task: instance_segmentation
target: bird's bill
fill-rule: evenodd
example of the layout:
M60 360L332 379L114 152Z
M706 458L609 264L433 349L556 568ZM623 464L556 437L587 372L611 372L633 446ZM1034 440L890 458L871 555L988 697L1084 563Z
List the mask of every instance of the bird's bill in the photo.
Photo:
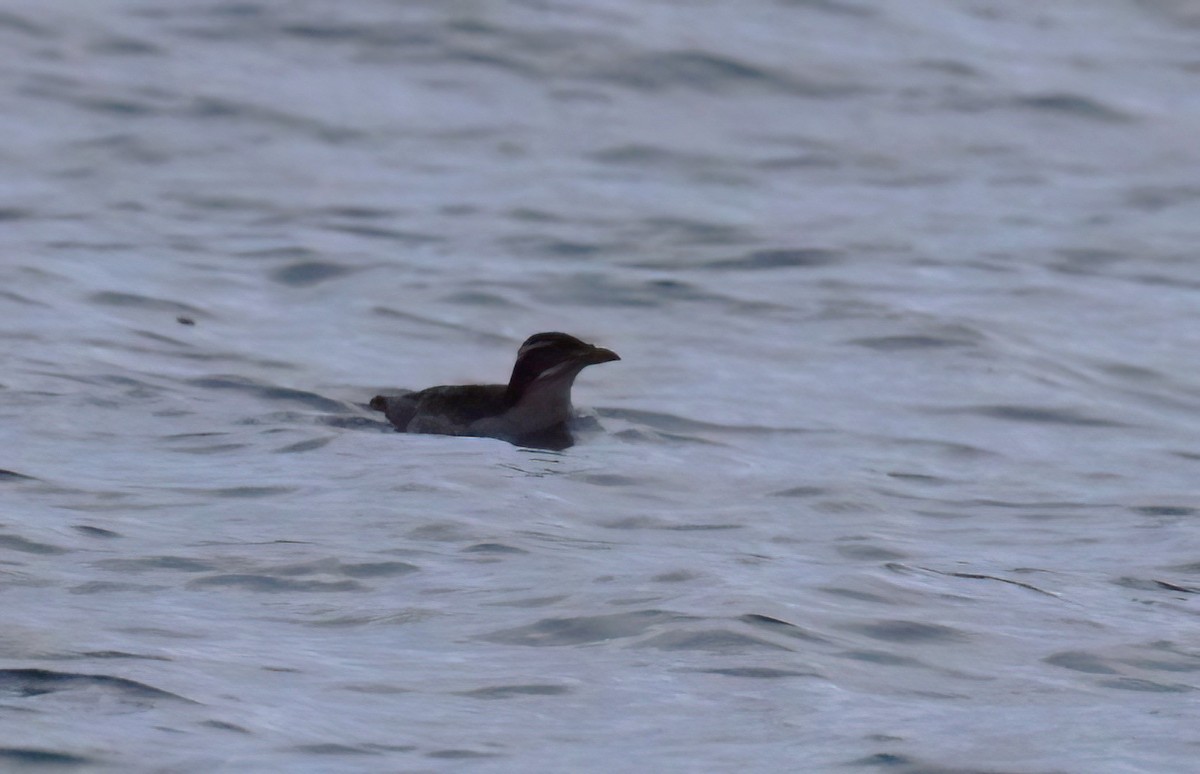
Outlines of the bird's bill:
M594 346L582 356L587 364L597 364L614 361L618 361L621 359L614 351L604 348Z

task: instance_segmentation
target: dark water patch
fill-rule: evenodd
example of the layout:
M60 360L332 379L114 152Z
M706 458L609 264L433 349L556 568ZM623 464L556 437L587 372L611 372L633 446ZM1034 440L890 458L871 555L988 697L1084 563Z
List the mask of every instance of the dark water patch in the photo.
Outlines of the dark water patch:
M1155 580L1154 583L1161 589L1177 592L1195 594L1200 593L1200 588L1183 586L1178 584L1160 580Z
M746 614L738 617L740 622L770 633L795 639L813 642L829 642L826 638L812 633L798 625L769 616L758 614Z
M43 767L51 768L81 766L85 765L98 766L102 764L101 760L70 753L33 748L15 747L0 747L0 762L6 762L16 767L21 771Z
M685 570L678 570L670 572L662 573L652 576L651 581L658 583L683 583L696 580L702 577L700 574Z
M0 11L0 29L12 31L32 37L46 39L58 37L56 31L49 27L37 24L23 16L7 11Z
M352 746L335 743L314 743L294 746L294 750L302 753L316 755L380 755L381 753L377 751L358 746Z
M857 661L886 666L918 667L925 668L926 664L914 658L885 651L867 650L850 650L839 653L841 657Z
M343 564L339 567L339 572L347 577L356 578L396 577L416 572L421 568L409 563L394 561L378 562Z
M565 219L561 216L547 211L524 207L518 207L508 211L504 214L511 219L523 222L544 223L561 223Z
M332 437L318 438L301 441L282 447L275 449L275 453L300 453L315 450L323 447L332 441Z
M699 437L655 431L630 428L612 433L613 437L631 443L653 443L674 445L679 444L696 444L708 446L723 446L723 444Z
M1166 661L1155 659L1145 659L1141 658L1123 659L1123 663L1138 669L1174 673L1186 673L1200 671L1200 659L1195 656L1190 656L1188 662L1172 661Z
M1087 275L1094 274L1098 270L1134 257L1128 253L1104 248L1060 248L1054 252L1060 260L1052 264L1052 268L1058 271L1069 274Z
M1141 381L1157 381L1164 378L1164 374L1156 370L1140 366L1117 362L1096 363L1097 368L1104 372L1120 378Z
M151 638L157 638L177 640L199 640L206 639L209 635L205 633L193 633L160 627L135 625L114 628L116 632L131 634L140 637L144 635Z
M645 610L632 612L588 617L560 618L547 618L526 626L503 630L486 635L481 639L494 643L540 647L589 644L636 637L664 624L693 620L693 617L659 610Z
M648 483L645 480L619 474L598 473L568 475L570 479L602 487L617 487L638 486Z
M107 37L90 43L88 48L91 52L103 55L136 56L159 55L163 53L162 49L147 41L125 37Z
M419 748L415 745L393 744L367 743L362 746L366 749L375 750L387 753L395 753L399 752L403 753L414 752Z
M1128 114L1088 97L1069 93L1048 93L1050 94L1030 95L1013 98L1012 103L1015 107L1062 114L1073 117L1106 122L1127 122L1133 119Z
M743 529L746 525L711 523L691 523L679 524L648 516L631 516L599 523L604 529L639 530L645 529L683 531L717 531Z
M182 314L193 317L208 318L208 313L197 307L185 303L122 292L106 291L91 294L87 299L91 302L104 305L143 310L168 314L173 317Z
M725 224L674 217L660 217L647 217L639 223L639 232L644 232L646 236L659 238L673 244L684 245L702 245L707 246L727 244L744 244L752 240L753 235L741 227ZM681 268L676 261L652 261L635 263L630 265L640 268L662 269Z
M770 493L770 496L777 497L810 497L823 496L829 494L829 490L825 488L812 486L798 486Z
M962 631L948 626L905 620L888 620L871 623L850 625L845 628L859 632L873 639L902 643L938 643L963 641L968 638Z
M857 601L881 605L887 605L891 604L891 599L879 594L848 588L832 586L819 586L819 590L824 593L840 597Z
M0 535L0 550L8 550L31 554L44 555L59 555L68 553L68 549L44 543L33 541L14 535Z
M786 93L791 95L815 98L845 97L862 92L861 88L847 84L821 83L801 80L770 68L753 64L733 58L696 50L678 50L637 55L626 57L617 65L594 75L597 79L644 91L660 91L684 89L719 93L752 89Z
M464 548L462 552L471 553L490 554L494 555L501 554L513 555L514 554L528 554L529 552L517 547L507 545L493 542L494 543L478 543Z
M359 220L371 220L395 217L397 213L392 210L356 205L342 205L322 208L319 212L328 215Z
M40 479L13 471L4 469L0 469L0 482L34 481L39 481Z
M811 153L804 153L770 157L756 161L753 166L757 169L768 171L792 172L796 170L818 169L829 170L837 169L843 166L843 161L833 154Z
M133 330L132 333L137 336L159 343L167 344L172 346L184 348L192 348L196 346L192 343L151 331L139 330ZM175 319L177 323L188 326L195 326L195 320L189 317L180 316Z
M866 543L852 543L837 546L836 549L839 554L850 559L870 561L897 561L907 557L904 553Z
M435 615L426 611L413 611L409 610L389 615L347 615L331 616L315 618L307 616L295 619L295 623L315 628L326 628L330 629L345 628L354 628L366 626L380 626L405 625L418 621L423 621Z
M502 309L512 309L521 308L521 306L501 296L495 294L476 291L464 291L451 294L441 298L446 302L474 306Z
M216 444L204 446L192 447L182 447L173 450L176 452L200 455L215 454L222 454L249 447L248 444L238 443L228 443L226 444Z
M287 494L297 491L297 487L273 486L242 486L238 487L231 487L210 489L194 488L179 488L174 491L209 497L220 497L236 499L256 499Z
M49 308L49 304L31 299L9 290L0 290L0 298L6 299L26 306L32 306L44 308ZM6 333L4 338L22 338L26 340L36 340L36 336L32 334L14 334Z
M189 120L215 120L224 123L242 121L264 127L270 127L291 132L302 132L323 141L335 144L362 137L362 133L342 125L327 124L306 116L268 108L251 102L242 102L218 97L202 96L194 98L184 109L174 111L176 115Z
M778 679L798 677L820 677L816 672L808 672L765 667L731 667L729 668L720 668L693 670L698 672L733 677L756 679Z
M851 339L847 343L872 349L877 351L888 352L945 348L975 346L978 342L972 339L950 336L916 335L896 335L894 336L871 337Z
M1168 684L1150 680L1125 677L1098 681L1099 686L1120 690L1153 693L1182 693L1195 691L1194 687L1184 684Z
M632 144L603 149L589 154L589 158L600 163L614 165L629 165L638 167L659 166L678 166L692 168L711 163L717 159L712 156L697 154L688 154L669 148L651 145Z
M892 443L899 446L930 450L936 453L948 456L956 459L971 458L996 457L998 453L967 444L947 441L922 438L899 438L891 436L878 438L878 443Z
M328 19L320 23L302 22L291 22L280 24L276 30L284 36L298 38L310 42L385 46L390 48L411 45L432 45L437 39L415 27L409 28L388 24L363 24L346 21L333 21Z
M89 537L108 539L124 537L121 534L114 531L89 525L72 525L72 528L78 532Z
M173 660L169 657L152 655L133 653L122 651L106 650L108 651L86 651L69 657L73 658L122 660L126 659L135 660L141 660L160 661L167 662Z
M138 700L169 700L197 704L192 700L139 682L116 676L62 672L41 669L0 669L0 691L21 698L37 696L71 690L98 688L123 698Z
M1042 662L1058 667L1089 674L1119 674L1118 670L1107 665L1104 660L1093 654L1081 651L1063 651L1044 658Z
M324 262L302 262L283 267L271 273L271 278L277 282L295 287L305 287L313 285L352 273L355 269Z
M656 648L664 650L699 651L718 653L741 652L756 650L789 651L787 647L767 640L723 629L711 629L699 631L676 631L666 632L639 643L639 646Z
M423 316L386 307L376 306L370 311L377 315L417 323L421 325L439 329L449 330L469 335L481 343L494 344L502 344L507 347L515 347L521 342L515 341L506 336L485 330L474 329L466 325L449 322L430 317Z
M240 391L270 401L280 401L297 402L315 410L333 413L346 413L353 410L349 405L308 391L265 384L242 377L234 376L215 376L190 379L185 382L189 385L206 389Z
M1179 186L1150 186L1136 187L1130 190L1125 197L1125 201L1130 207L1147 212L1156 212L1177 206L1193 204L1200 198L1200 187L1191 185Z
M351 430L362 430L382 432L395 432L395 428L387 421L373 419L361 416L323 416L316 419L319 425ZM366 409L365 404L361 408Z
M810 268L830 265L841 260L843 255L840 251L818 248L772 249L756 250L740 257L718 260L698 265L700 268L726 270L764 270L788 268Z
M863 18L873 17L879 14L878 9L863 5L843 2L839 0L776 0L784 5L836 15Z
M199 578L188 583L187 587L193 589L221 587L229 587L258 592L271 593L315 592L343 592L364 590L364 586L356 581L350 580L341 581L295 580L266 575L242 573L240 574L226 574Z
M121 582L93 581L72 586L68 589L69 593L78 595L97 594L109 594L131 592L154 593L162 591L170 587L159 585L149 585Z
M407 537L412 540L422 541L455 542L469 540L472 536L461 525L453 523L430 523L417 526L407 532Z
M133 573L156 572L164 570L183 572L209 572L217 569L217 564L185 557L167 555L132 559L107 559L95 561L92 565L104 569L124 573Z
M468 697L492 700L497 699L508 699L523 696L557 696L569 693L570 689L565 686L549 684L525 684L523 685L511 685L482 688L458 693L457 695Z
M471 45L452 44L444 50L443 55L447 61L480 66L504 72L524 78L539 80L548 77L544 69L531 62L525 61L513 54L514 49L510 49L503 54Z
M945 485L957 482L935 476L924 474L891 471L886 473L889 478L924 484L935 485Z
M431 234L359 224L345 224L332 223L321 226L327 230L365 238L399 242L410 245L444 242L445 238L441 236Z
M485 603L486 605L500 607L531 608L551 607L567 599L568 595L559 595L531 597L507 601Z
M977 580L995 581L1012 585L1041 594L1057 598L1059 595L1025 582L988 574L958 571L946 571L925 567L916 567L919 570L949 577ZM895 562L886 564L887 569L900 573L910 573L914 568Z
M668 175L678 176L703 184L736 185L748 185L749 181L745 174L745 166L737 163L725 156L683 151L677 148L642 144L628 144L603 149L589 155L589 159L607 167L621 167L627 174L640 177L652 174L657 176ZM638 241L605 245L609 253L623 252L636 254L643 245Z
M84 110L111 115L125 119L134 118L141 118L156 115L162 112L162 108L148 100L142 99L110 97L77 97L66 100Z
M426 756L431 758L449 760L463 760L499 757L499 753L482 752L465 749L445 749L426 753Z
M291 259L300 262L314 262L319 255L317 251L302 246L288 246L237 252L235 256L258 259Z
M713 301L725 300L721 296L707 292L694 285L676 280L658 279L631 282L618 280L609 275L588 272L562 277L550 285L535 291L536 296L547 303L608 307L663 307L680 302Z
M170 193L166 198L177 201L191 208L209 211L228 212L237 214L254 213L268 213L272 215L276 213L275 204L269 200L257 199L225 193L220 194L206 195L187 193Z
M419 568L408 563L395 561L358 563L345 564L336 559L331 558L271 567L270 571L273 575L295 577L319 574L330 574L356 578L397 576L416 572Z
M961 409L959 413L974 414L980 416L1008 421L1031 423L1055 424L1082 427L1104 427L1108 428L1127 427L1128 425L1112 420L1088 416L1070 409L1012 405L987 405Z
M656 430L677 433L703 433L708 432L745 433L808 432L793 428L779 428L751 425L721 425L665 413L623 408L597 408L597 414L602 418L620 419L651 427Z
M627 250L627 245L587 242L536 235L522 235L504 239L503 244L512 252L524 255L534 255L560 259L591 259L603 254Z
M1132 509L1135 513L1148 516L1183 517L1194 516L1198 513L1196 508L1170 505L1148 505L1144 506L1139 506Z
M13 207L0 207L0 222L22 220L33 217L33 211L25 209ZM22 299L19 295L6 293L5 297L11 296L15 299Z
M980 768L958 764L947 766L929 763L906 755L884 752L868 756L849 762L850 766L879 768L894 771L898 774L1026 774L1030 769L1006 770L994 767ZM1047 774L1061 774L1061 770L1056 770Z
M364 684L349 684L341 686L341 689L352 692L374 695L397 695L411 693L412 689L391 685L376 683L366 683Z
M214 720L203 721L198 724L202 727L248 735L252 733L247 729L238 725L224 721Z
M890 767L911 766L916 763L912 758L903 755L891 753L878 753L849 762L851 766ZM924 768L920 771L926 771Z
M913 63L918 68L934 72L950 75L961 78L979 78L982 74L978 69L959 60L943 59L925 59Z

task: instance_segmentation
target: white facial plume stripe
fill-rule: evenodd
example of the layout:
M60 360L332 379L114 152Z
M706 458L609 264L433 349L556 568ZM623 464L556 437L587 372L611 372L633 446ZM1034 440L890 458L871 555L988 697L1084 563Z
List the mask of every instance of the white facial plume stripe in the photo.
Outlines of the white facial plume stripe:
M539 380L551 378L573 368L576 364L570 361L566 361L558 364L541 372L535 379Z
M552 341L540 341L522 346L518 352L518 358L522 357L533 350L550 346L557 346L560 342Z

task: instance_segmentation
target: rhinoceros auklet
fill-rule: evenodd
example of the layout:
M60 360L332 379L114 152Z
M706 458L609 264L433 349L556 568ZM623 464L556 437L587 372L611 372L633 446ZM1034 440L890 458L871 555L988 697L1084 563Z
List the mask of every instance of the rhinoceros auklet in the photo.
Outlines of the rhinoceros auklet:
M399 396L376 396L370 402L370 408L383 412L398 431L406 432L498 438L520 446L551 449L567 449L573 442L567 425L571 415L570 391L577 374L587 366L621 359L614 351L589 344L564 333L546 332L532 335L520 347L508 385L481 385L437 386Z

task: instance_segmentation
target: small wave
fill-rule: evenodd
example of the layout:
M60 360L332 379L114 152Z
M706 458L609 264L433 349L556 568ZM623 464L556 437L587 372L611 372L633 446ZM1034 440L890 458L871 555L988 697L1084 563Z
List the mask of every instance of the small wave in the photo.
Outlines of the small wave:
M33 668L12 669L0 669L0 691L12 693L20 697L28 697L79 689L98 688L125 699L144 700L154 700L161 699L194 704L198 703L182 696L129 679L103 674L85 674L62 672Z

